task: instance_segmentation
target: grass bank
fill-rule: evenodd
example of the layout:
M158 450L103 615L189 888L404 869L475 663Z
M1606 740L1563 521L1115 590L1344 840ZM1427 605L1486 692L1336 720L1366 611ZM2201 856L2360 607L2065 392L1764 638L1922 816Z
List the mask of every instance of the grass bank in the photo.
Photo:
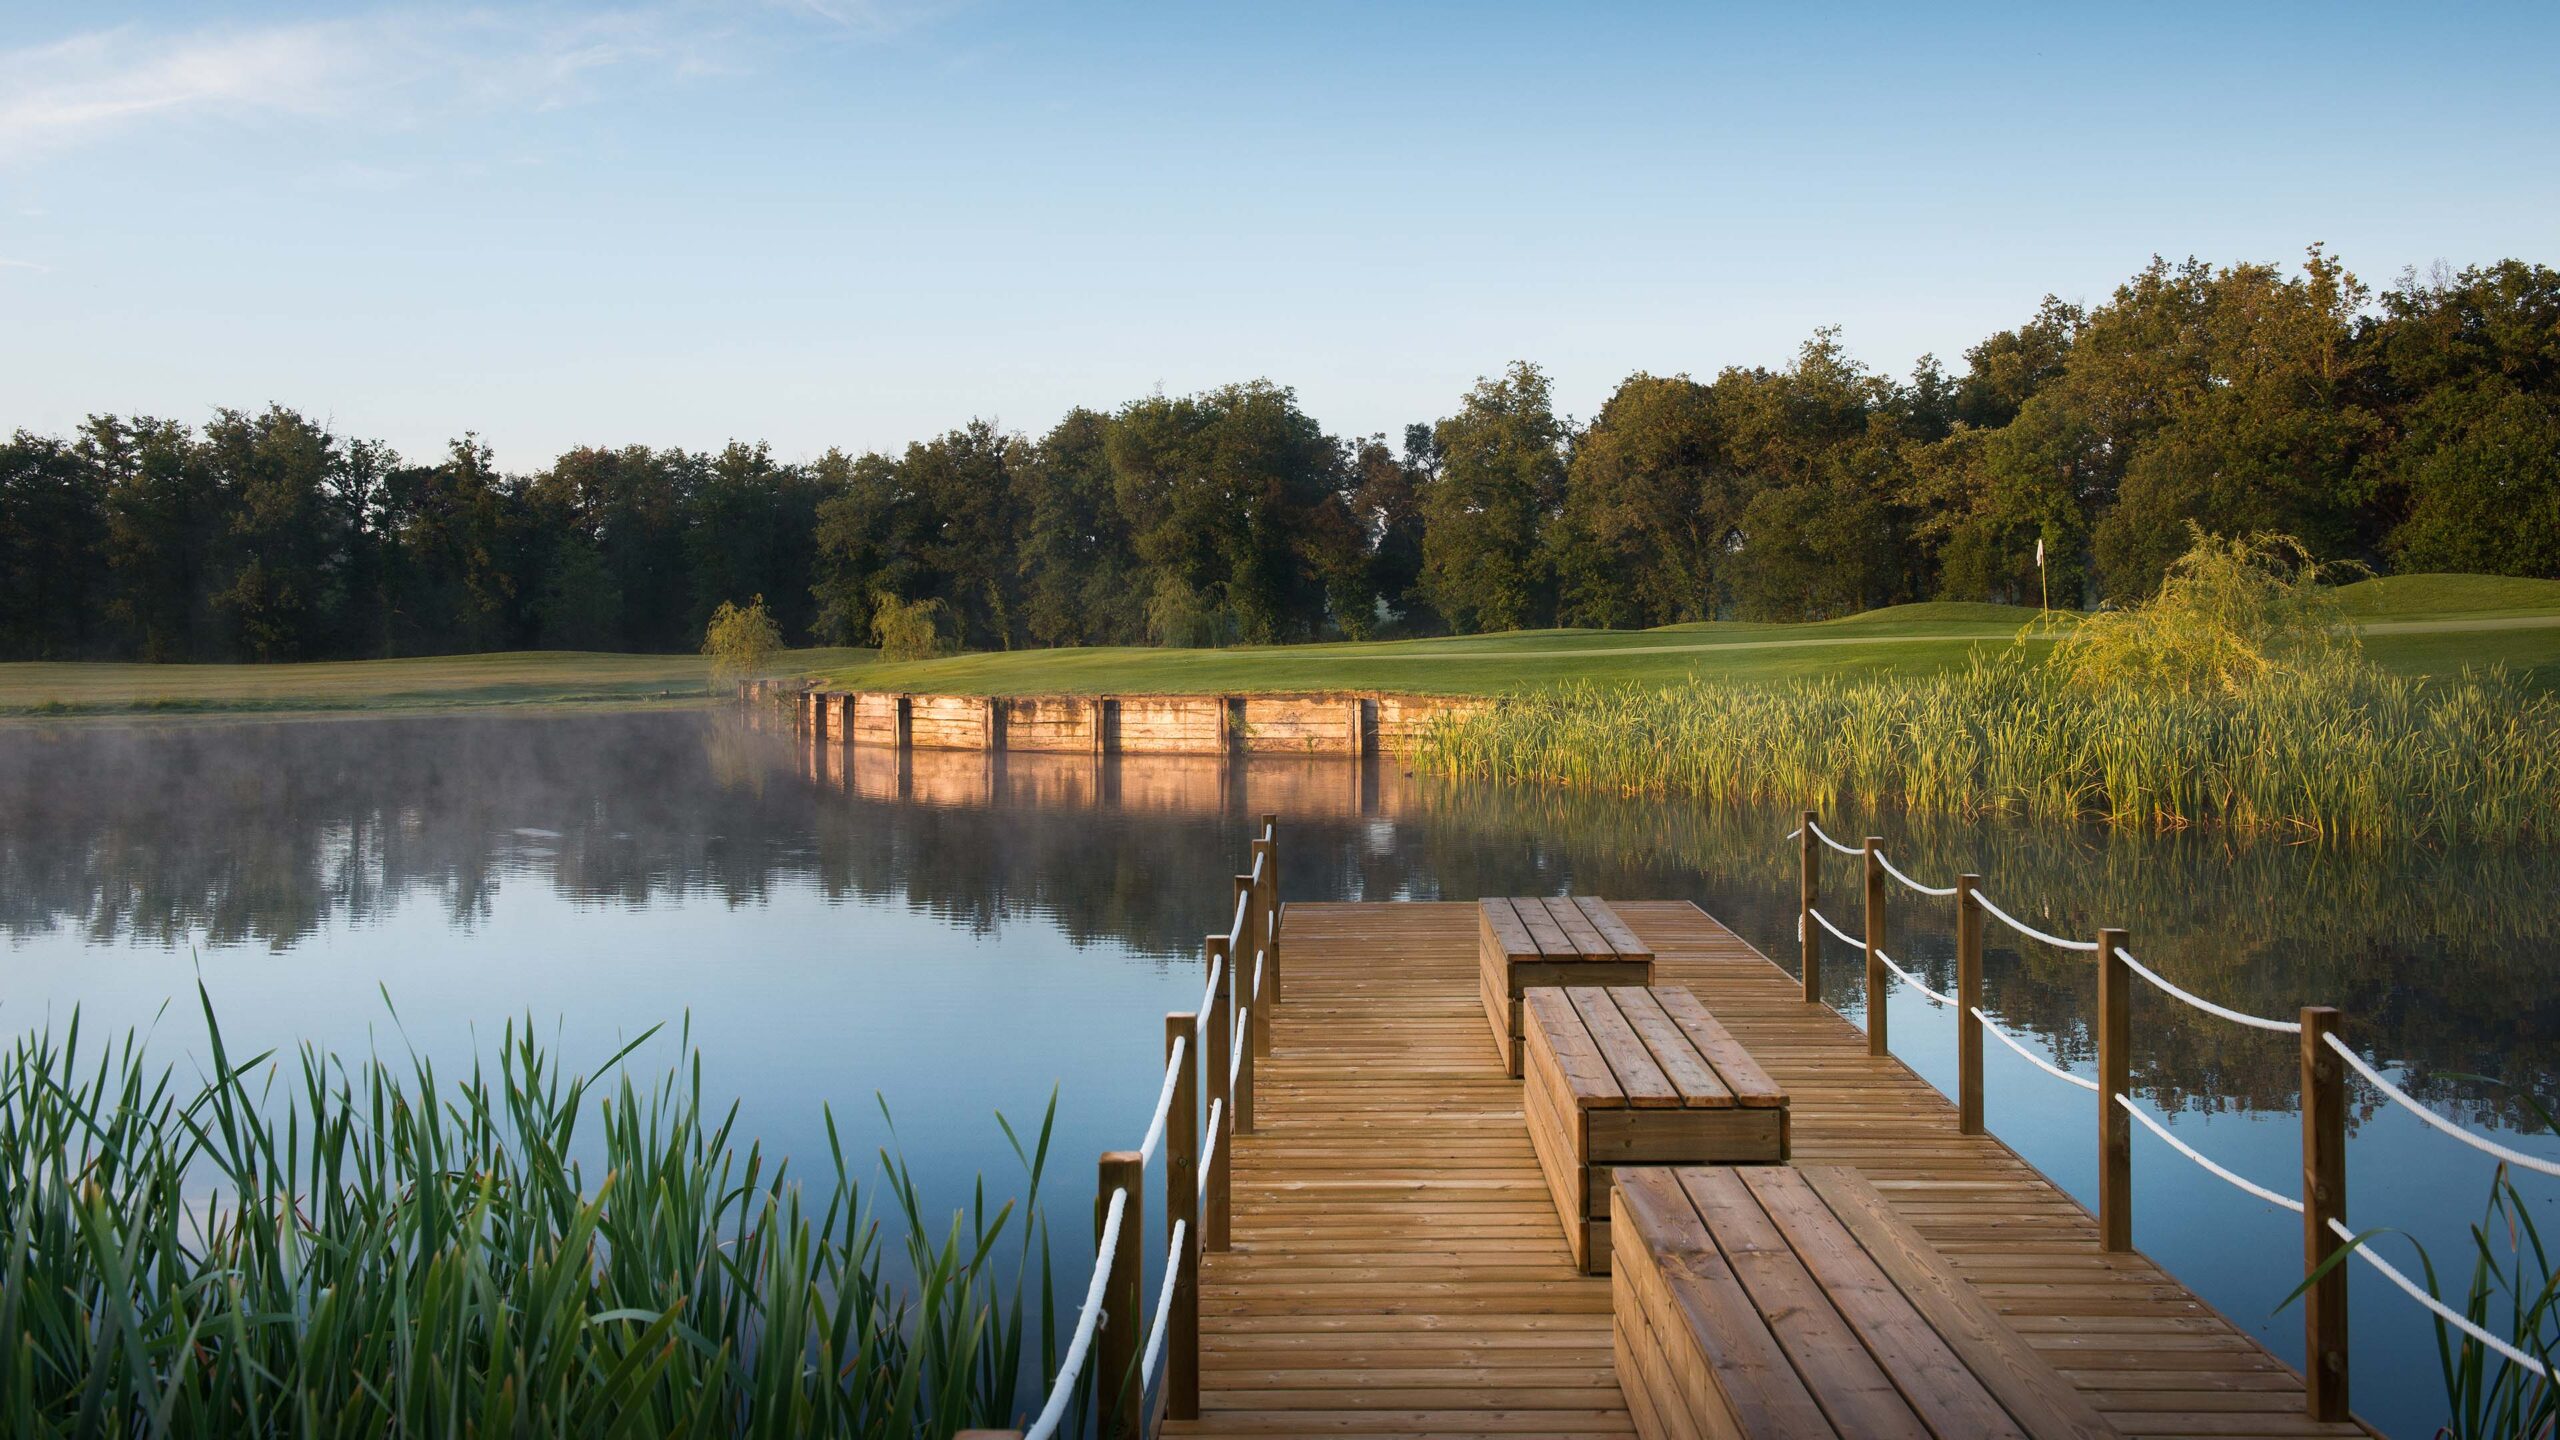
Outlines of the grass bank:
M1205 649L1106 647L979 653L921 662L881 663L869 649L815 649L785 652L776 673L811 676L830 687L969 694L1219 693L1334 690L1473 695L1515 694L1577 683L1655 688L1698 680L1770 685L1817 678L1940 675L2007 648L2036 611L2016 607L1946 602L1892 607L1842 619L1800 624L1717 622L1632 631L1560 629L1399 641ZM287 665L0 664L0 717L218 713L322 714L580 706L646 707L700 704L706 697L707 663L700 657L520 651L493 655ZM2560 583L2471 576L2399 576L2342 587L2339 602L2373 661L2393 674L2442 675L2499 665L2530 687L2560 691Z
M510 652L467 656L296 664L176 665L29 662L0 664L0 716L179 715L203 713L296 714L396 713L464 709L525 709L594 706L629 708L702 704L708 697L707 664L701 656L560 652ZM791 651L781 662L798 668L856 664L870 652L849 650Z
M442 1081L423 1060L407 1073L306 1052L278 1095L264 1056L234 1060L214 1037L212 1078L187 1091L145 1065L132 1041L85 1054L75 1016L65 1037L22 1036L0 1066L0 1223L11 1239L0 1321L12 1358L0 1374L0 1421L11 1435L189 1435L936 1436L1017 1416L1026 1332L1023 1303L1046 1304L1046 1234L1030 1219L1043 1153L1030 1152L1031 1202L929 1225L902 1168L884 1154L889 1222L874 1223L842 1151L789 1169L731 1133L736 1113L705 1102L698 1054L653 1084L569 1073L511 1026L495 1073Z

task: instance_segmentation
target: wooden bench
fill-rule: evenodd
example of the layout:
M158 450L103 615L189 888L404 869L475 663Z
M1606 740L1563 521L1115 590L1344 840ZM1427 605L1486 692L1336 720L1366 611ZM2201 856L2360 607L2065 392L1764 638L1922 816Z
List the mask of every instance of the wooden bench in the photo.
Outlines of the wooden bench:
M1617 1377L1641 1437L1697 1440L1707 1437L1914 1437L2106 1437L2117 1432L1852 1170L1834 1167L1624 1169L1615 1188L1613 1311Z
M1479 901L1480 994L1508 1075L1523 1077L1521 997L1529 987L1565 985L1650 985L1654 955L1603 901L1587 897L1527 898L1487 898Z
M1610 1267L1609 1191L1622 1166L1782 1162L1788 1154L1788 1098L1690 992L1679 987L1536 988L1526 992L1524 1112L1533 1146L1578 1264L1588 1273L1606 1273Z

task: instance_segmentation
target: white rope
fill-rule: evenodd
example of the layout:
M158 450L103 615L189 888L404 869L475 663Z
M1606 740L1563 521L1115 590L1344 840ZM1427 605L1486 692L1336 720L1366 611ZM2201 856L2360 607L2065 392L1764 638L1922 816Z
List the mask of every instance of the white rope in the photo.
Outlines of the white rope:
M1140 1151L1142 1167L1151 1161L1164 1135L1179 1078L1183 1073L1189 1037L1177 1035L1168 1056L1165 1078Z
M2300 1022L2270 1019L2230 1009L2203 999L2175 985L2145 966L2119 945L2114 951L2115 956L2161 991L2193 1007L2238 1024L2272 1032L2300 1034Z
M1195 1015L1194 1036L1205 1041L1207 1024L1217 1009L1218 989L1225 962L1224 956L1212 960L1208 974L1208 981L1200 1004Z
M1140 1387L1142 1392L1152 1384L1158 1373L1178 1276L1181 1270L1187 1221L1176 1219L1171 1226L1167 1258L1153 1321L1142 1359Z
M1266 953L1257 949L1248 996L1249 1001L1259 1001L1263 987Z
M1236 1019L1236 1033L1244 1038L1242 1043L1233 1046L1227 1075L1228 1089L1232 1094L1244 1060L1251 1048L1250 1006L1238 1008Z
M1235 911L1227 936L1231 953L1240 953L1245 949L1246 921L1250 903L1250 890L1238 892Z
M2469 1337L2547 1381L2553 1377L2546 1364L2487 1331L2442 1303L2377 1254L2372 1244L2357 1244L2355 1252L2443 1323L2450 1324ZM2333 1219L2328 1223L2332 1233L2353 1242L2357 1237L2343 1222Z
M2010 915L1995 904L1978 889L1974 893L1975 901L1986 910L2022 934L2062 949L2084 952L2095 952L2098 946L2096 941L2076 941L2053 935L2030 926Z
M1910 987L1932 1001L1942 1006L1955 1006L1954 998L1931 989L1914 975L1899 965L1885 952L1879 949L1876 953L1879 960Z
M2033 1053L1994 1022L1977 1006L1968 1012L1984 1025L1987 1030L2027 1061L2057 1078L2094 1093L2100 1089L2097 1083L2062 1069Z
M1956 887L1937 887L1924 884L1904 873L1889 860L1880 850L1876 856L1883 869L1901 883L1919 893L1939 897L1954 896L1957 892Z
M2335 1032L2324 1034L2324 1040L2373 1086L2429 1124L2464 1143L2507 1162L2544 1175L2560 1176L2560 1163L2527 1154L2480 1137L2422 1104L2386 1079L2342 1041Z
M2134 1104L2130 1097L2120 1093L2114 1097L2120 1106L2174 1149L2209 1172L2253 1196L2298 1214L2304 1211L2303 1203L2259 1185L2229 1170L2181 1141L2165 1126Z
M1840 929L1816 908L1809 912L1822 927L1844 943L1863 948L1865 940L1850 935Z
M1847 845L1831 837L1817 825L1810 825L1813 835L1838 853L1850 855L1863 855L1863 847Z
M1197 1162L1198 1171L1197 1198L1203 1205L1207 1201L1210 1181L1214 1173L1213 1161L1219 1149L1224 1100L1213 1098L1206 1117L1207 1125L1206 1139Z
M1078 1323L1044 1407L1025 1434L1024 1440L1049 1440L1056 1435L1067 1409L1102 1315L1111 1259L1117 1245L1119 1232L1129 1197L1127 1189L1115 1189L1108 1205L1093 1274Z

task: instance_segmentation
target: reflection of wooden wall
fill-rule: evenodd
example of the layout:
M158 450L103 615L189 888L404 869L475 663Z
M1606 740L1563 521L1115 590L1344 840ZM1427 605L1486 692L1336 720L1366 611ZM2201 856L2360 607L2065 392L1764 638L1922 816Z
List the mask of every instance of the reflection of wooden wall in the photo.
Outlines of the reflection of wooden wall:
M826 788L872 802L901 802L963 807L1018 806L1051 810L1114 810L1131 814L1189 818L1227 814L1280 813L1296 819L1348 819L1379 812L1380 768L1341 757L1108 756L1006 751L908 750L871 746L837 746L804 739L801 749L802 774Z
M1431 715L1475 709L1485 700L1344 693L1239 696L1191 695L990 697L827 691L804 701L800 723L819 739L836 744L1023 753L1217 756L1235 754L1350 756L1405 753Z

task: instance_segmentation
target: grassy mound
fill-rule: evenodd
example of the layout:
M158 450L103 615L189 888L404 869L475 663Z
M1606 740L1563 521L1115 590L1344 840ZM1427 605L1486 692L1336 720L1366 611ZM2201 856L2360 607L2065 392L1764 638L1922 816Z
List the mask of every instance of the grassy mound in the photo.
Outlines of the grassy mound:
M2380 619L2416 615L2477 614L2519 610L2560 610L2560 581L2466 574L2414 574L2371 578L2339 587L2334 594L2343 612L2356 619Z

